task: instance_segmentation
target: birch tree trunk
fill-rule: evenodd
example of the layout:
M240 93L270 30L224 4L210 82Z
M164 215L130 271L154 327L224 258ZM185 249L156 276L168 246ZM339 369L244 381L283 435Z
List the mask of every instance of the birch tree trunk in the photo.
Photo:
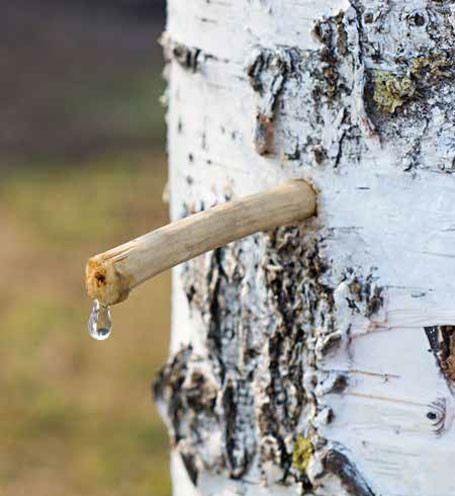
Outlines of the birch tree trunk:
M313 221L249 237L180 266L174 273L171 355L154 388L169 428L173 449L174 496L209 495L275 496L295 494L330 495L438 496L455 494L455 433L453 429L455 373L455 115L453 2L448 0L169 0L167 31L163 38L167 62L171 211L173 220L230 199L263 190L293 177L311 181L319 193L319 213Z

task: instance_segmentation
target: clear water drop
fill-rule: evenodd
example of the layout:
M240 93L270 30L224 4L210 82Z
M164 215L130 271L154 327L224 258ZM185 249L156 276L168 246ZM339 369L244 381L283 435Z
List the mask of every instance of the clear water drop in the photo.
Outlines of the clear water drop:
M110 309L108 306L101 305L99 301L95 299L93 303L92 313L91 313L88 325L88 331L90 336L95 339L101 341L106 339L110 336L112 328L112 323Z

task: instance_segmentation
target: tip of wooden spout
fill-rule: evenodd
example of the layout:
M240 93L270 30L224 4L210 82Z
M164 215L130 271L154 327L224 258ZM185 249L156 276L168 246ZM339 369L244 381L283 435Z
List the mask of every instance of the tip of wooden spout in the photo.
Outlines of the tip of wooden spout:
M118 272L113 264L109 264L98 255L89 259L86 266L86 287L89 298L96 299L102 304L106 306L117 304L127 299L130 291L128 281Z

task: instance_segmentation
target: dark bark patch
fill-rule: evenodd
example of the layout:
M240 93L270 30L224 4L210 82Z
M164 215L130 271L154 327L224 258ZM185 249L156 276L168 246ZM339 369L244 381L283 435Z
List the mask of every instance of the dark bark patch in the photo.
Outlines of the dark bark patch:
M330 389L327 390L327 394L332 393L341 393L345 391L345 390L348 386L348 379L346 375L342 374L338 374L332 385Z
M265 155L269 153L272 149L273 139L274 135L273 130L273 124L272 120L268 117L261 113L258 113L256 117L256 124L254 134L254 143L256 151L260 155Z
M243 419L239 415L239 411L245 398L241 397L245 386L242 382L239 383L229 380L223 392L222 402L224 411L225 423L225 444L229 469L231 478L235 479L239 479L247 472L251 458L246 447L244 436L244 430L242 425Z
M273 152L273 141L274 129L273 127L278 100L285 86L287 80L295 71L295 64L298 59L298 51L295 49L282 47L274 51L263 48L260 49L249 66L247 72L250 84L254 91L258 94L260 101L257 108L256 117L256 123L253 140L256 151L261 155L269 154Z
M349 270L345 277L349 279L348 287L349 289L350 295L347 299L348 304L354 313L359 313L369 318L378 313L384 307L384 288L376 283L378 277L375 277L373 272L371 272L365 277L358 275L354 275L353 271Z
M181 452L180 455L188 475L193 484L193 485L197 486L199 475L199 471L196 464L195 457L192 455Z
M166 415L172 423L171 439L176 444L181 438L181 417L185 414L184 410L185 404L181 394L182 386L185 380L187 369L187 364L192 354L192 347L185 347L172 358L163 368L158 374L152 386L155 402L164 402L167 410Z
M256 348L250 341L250 324L251 312L247 305L242 302L242 295L249 287L244 278L242 259L244 252L241 241L227 247L219 248L211 253L185 264L182 273L182 283L190 304L191 311L197 311L205 324L208 356L205 360L206 367L213 373L218 385L215 402L217 406L217 430L223 434L222 450L223 464L230 478L239 479L247 472L254 457L256 448L253 382L256 362L260 354L260 348ZM193 410L197 411L198 405L192 405ZM197 401L197 388L195 394L193 401ZM203 450L202 446L195 448ZM196 382L193 377L192 383ZM188 391L186 397L188 401Z
M268 373L269 381L265 385L265 396L269 399L260 407L259 422L261 438L268 439L268 450L261 453L262 458L266 453L269 459L278 460L283 472L284 481L291 473L304 484L306 477L301 471L292 469L293 453L289 451L285 440L293 437L296 443L297 430L304 406L310 401L314 401L314 396L305 390L303 378L304 374L303 363L316 367L313 342L330 341L334 348L338 342L334 321L334 305L333 290L322 281L328 268L319 253L319 239L306 228L292 227L281 228L270 233L263 269L268 295L269 304L275 317L274 330L268 339L267 352Z
M170 432L171 442L174 448L181 456L185 467L191 480L197 485L199 467L203 466L203 446L210 434L219 429L219 421L216 411L216 403L219 387L213 375L203 366L203 362L200 357L195 356L191 345L183 348L173 356L160 372L153 386L154 396L162 414L167 418L170 425Z
M235 468L236 464L234 453L236 447L235 438L236 423L237 411L235 397L235 390L233 385L230 381L223 392L223 405L225 416L225 425L226 446L230 467Z
M321 164L326 160L327 156L327 152L323 146L321 145L315 145L313 148L313 152L315 160L317 164Z
M453 391L455 391L455 326L451 325L444 325L442 326L433 326L424 328L426 334L430 345L430 351L434 354L437 364L449 387Z
M344 12L340 11L337 15L319 20L315 24L312 31L313 35L323 46L319 53L319 57L321 64L320 70L322 75L322 79L325 83L323 93L330 99L335 98L338 92L339 80L340 77L339 68L343 58L348 54L348 37L344 23Z
M354 496L374 496L374 493L358 470L345 455L336 449L331 448L327 450L322 459L324 467L327 471L337 476L348 494Z

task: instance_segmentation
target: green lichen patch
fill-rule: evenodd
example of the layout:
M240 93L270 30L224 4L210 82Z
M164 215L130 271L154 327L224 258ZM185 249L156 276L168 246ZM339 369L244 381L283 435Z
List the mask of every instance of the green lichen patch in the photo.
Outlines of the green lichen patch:
M428 56L421 56L414 59L411 66L410 73L415 79L421 79L427 76L434 80L438 78L445 77L449 75L447 71L453 66L452 60L447 57L446 54L438 53Z
M300 436L297 440L294 445L294 449L292 457L293 467L300 471L300 472L305 473L314 452L314 447L311 439Z
M417 57L411 60L409 64L403 63L404 69L401 67L401 74L395 74L387 71L379 70L374 71L374 93L373 98L379 109L385 113L394 114L398 108L402 106L430 86L433 86L443 79L447 78L452 74L450 70L454 65L450 57L444 53L438 52L438 53Z
M375 77L374 94L373 98L375 102L382 111L392 114L400 107L414 96L416 89L416 84L407 76L404 77L396 76L388 72L378 70L374 72Z

